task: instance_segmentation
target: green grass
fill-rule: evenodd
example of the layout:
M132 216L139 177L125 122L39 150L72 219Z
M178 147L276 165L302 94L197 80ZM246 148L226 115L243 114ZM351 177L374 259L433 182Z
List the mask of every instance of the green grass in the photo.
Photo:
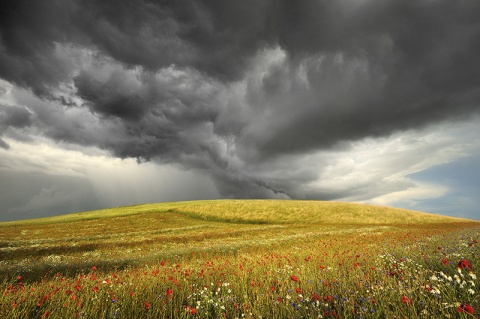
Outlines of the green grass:
M0 298L0 318L7 318L108 318L193 318L192 308L197 318L247 317L252 318L349 317L378 318L412 318L467 317L468 313L456 311L461 303L473 305L478 314L478 285L474 272L480 265L478 245L480 222L384 207L334 202L258 200L217 200L150 204L122 207L39 219L0 223L0 272L3 294ZM462 259L469 259L470 267L459 274L455 266ZM442 277L441 273L454 279L449 282L432 281L432 276ZM441 291L441 296L432 294L425 286ZM402 297L408 297L412 303L402 303ZM291 275L298 276L299 281L292 281ZM455 276L465 276L457 283ZM165 295L172 288L172 295Z

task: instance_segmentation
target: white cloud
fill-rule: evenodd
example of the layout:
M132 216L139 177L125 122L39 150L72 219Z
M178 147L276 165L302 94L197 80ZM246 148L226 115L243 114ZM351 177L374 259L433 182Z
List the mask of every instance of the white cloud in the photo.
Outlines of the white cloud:
M475 153L480 148L480 129L478 125L478 118L465 123L443 124L429 127L421 131L413 131L396 133L387 138L377 139L369 139L354 143L352 149L347 151L325 154L318 154L320 164L326 162L331 164L321 169L317 180L313 181L309 186L314 189L342 191L349 195L339 199L343 200L368 202L386 205L393 205L401 201L408 202L413 205L416 200L438 198L446 194L448 190L447 186L421 183L410 178L409 175L443 164L458 160ZM321 158L328 157L328 162ZM473 138L465 139L466 135Z
M404 190L388 193L362 202L376 205L387 206L395 206L399 204L403 206L414 207L419 201L427 199L432 199L439 198L443 196L447 193L449 189L445 186L423 183L419 183L415 182L414 186Z
M56 144L47 138L37 137L31 142L22 142L7 138L5 139L11 147L8 151L0 149L0 169L12 172L26 172L65 176L84 176L86 167L108 167L113 164L121 162L121 160L109 158L104 153L97 149L91 148L78 148L78 150L68 150L68 145Z

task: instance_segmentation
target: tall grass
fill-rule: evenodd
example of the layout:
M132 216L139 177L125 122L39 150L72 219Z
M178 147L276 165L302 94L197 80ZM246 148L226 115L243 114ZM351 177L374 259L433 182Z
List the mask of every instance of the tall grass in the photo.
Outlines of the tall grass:
M480 265L479 248L480 226L477 222L380 207L338 203L297 201L201 201L142 205L35 220L0 224L0 285L2 292L0 299L0 318L283 318L464 318L478 316L479 302L476 271Z

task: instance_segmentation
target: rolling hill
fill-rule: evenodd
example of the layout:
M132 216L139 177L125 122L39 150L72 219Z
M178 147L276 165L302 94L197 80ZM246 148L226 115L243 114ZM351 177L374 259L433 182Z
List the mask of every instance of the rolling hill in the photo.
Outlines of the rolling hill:
M309 201L245 200L216 200L136 205L39 219L0 223L0 317L5 318L170 318L352 318L360 314L366 318L425 318L425 311L432 315L427 318L455 317L461 312L476 315L479 308L475 269L479 268L480 222L384 207L346 203Z
M476 222L468 220L385 207L337 202L262 200L215 200L148 204L114 208L31 220L0 223L0 253L3 274L18 272L37 274L47 269L73 271L90 267L93 263L108 268L113 268L150 262L165 258L181 258L194 253L234 253L255 248L287 246L292 242L306 241L331 236L359 236L399 231L405 227L431 229L442 226L459 227Z

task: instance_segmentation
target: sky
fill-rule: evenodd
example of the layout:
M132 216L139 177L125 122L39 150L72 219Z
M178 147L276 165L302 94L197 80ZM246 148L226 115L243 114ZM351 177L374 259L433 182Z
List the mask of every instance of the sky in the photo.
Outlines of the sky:
M0 221L41 217L102 208L153 202L206 199L263 198L346 201L396 207L480 220L480 18L480 1L474 0L451 1L447 0L274 0L163 0L5 0L0 11Z

